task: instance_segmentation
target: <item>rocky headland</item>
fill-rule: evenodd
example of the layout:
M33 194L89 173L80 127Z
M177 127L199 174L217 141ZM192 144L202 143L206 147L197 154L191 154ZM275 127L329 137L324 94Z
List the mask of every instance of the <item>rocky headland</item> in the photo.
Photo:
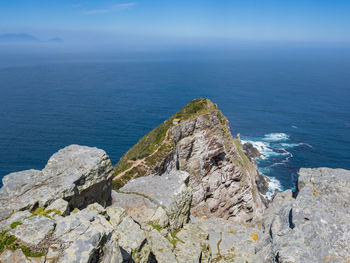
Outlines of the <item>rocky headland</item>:
M252 145L242 145L239 138L233 138L227 120L215 104L206 99L196 99L144 137L122 157L114 168L107 154L102 150L85 146L71 145L59 151L52 156L43 170L30 170L9 174L3 178L3 186L0 190L0 263L27 262L102 262L106 263L129 262L219 262L264 263L350 262L350 170L322 168L312 169L300 169L295 193L289 190L277 194L269 201L265 199L267 183L264 176L259 174L253 159L259 154Z

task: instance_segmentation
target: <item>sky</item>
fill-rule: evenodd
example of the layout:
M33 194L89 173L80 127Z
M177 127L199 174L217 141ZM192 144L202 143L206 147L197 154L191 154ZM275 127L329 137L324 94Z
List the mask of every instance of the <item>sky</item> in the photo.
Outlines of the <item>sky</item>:
M75 0L0 0L0 34L7 33L25 33L32 34L42 39L49 39L55 37L61 37L67 45L122 46L132 48L140 46L163 46L176 45L180 46L203 45L232 45L236 43L317 43L327 45L348 45L350 41L350 0L206 0L195 1L185 0L170 1L166 0L132 0L128 1L98 0L93 1Z

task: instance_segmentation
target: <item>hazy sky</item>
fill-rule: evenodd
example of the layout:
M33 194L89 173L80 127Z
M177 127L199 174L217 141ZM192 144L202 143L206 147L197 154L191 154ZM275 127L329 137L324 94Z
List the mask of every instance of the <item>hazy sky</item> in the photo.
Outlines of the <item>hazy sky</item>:
M139 45L141 41L143 45L178 43L176 44L211 43L230 43L242 41L263 42L312 42L332 44L350 43L350 0L344 0L202 0L198 1L182 0L171 1L163 0L108 1L104 0L87 1L49 0L1 0L0 7L0 33L27 33L35 35L42 39L46 39L58 36L63 38L66 43L81 43Z

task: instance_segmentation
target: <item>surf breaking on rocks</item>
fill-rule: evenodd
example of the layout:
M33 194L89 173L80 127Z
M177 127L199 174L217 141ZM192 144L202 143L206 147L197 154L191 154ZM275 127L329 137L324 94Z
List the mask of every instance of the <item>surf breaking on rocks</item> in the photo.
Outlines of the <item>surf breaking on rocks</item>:
M278 170L287 165L287 164L293 156L289 149L304 146L311 148L313 147L311 145L303 142L295 142L288 134L284 133L269 133L259 137L243 137L242 142L243 144L248 142L258 149L261 154L260 157L256 158L255 159L257 163L259 172L266 176L270 179L269 184L269 189L265 196L270 199L274 193L276 189L280 191L285 190L280 180L276 174L278 174ZM290 171L290 177L294 180L295 175L293 171Z

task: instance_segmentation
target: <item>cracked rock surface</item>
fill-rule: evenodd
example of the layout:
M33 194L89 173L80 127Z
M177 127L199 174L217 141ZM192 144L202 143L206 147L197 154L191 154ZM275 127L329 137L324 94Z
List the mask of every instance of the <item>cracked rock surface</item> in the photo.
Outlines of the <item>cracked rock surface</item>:
M258 252L254 262L270 262L274 260L281 263L289 263L296 262L300 263L315 262L348 262L350 253L350 171L341 169L320 168L314 169L307 169L303 168L299 170L298 186L298 192L296 198L292 198L292 192L289 190L278 194L266 212L265 218L263 224L264 233L263 237L259 243Z
M61 198L67 201L71 207L83 208L89 204L94 202L98 202L105 206L109 201L111 186L111 180L113 168L109 158L106 153L102 150L85 146L71 145L60 150L51 157L45 167L42 171L34 170L28 170L9 174L3 178L3 186L0 190L0 219L5 218L14 211L29 209L28 210L38 207L45 208L56 200Z
M113 205L122 207L137 221L138 219L140 223L149 221L153 221L163 227L168 227L172 230L176 230L182 227L189 220L190 206L192 198L192 194L191 189L187 186L189 176L187 172L175 171L174 173L164 174L160 176L149 176L137 178L130 181L117 193L113 193Z

